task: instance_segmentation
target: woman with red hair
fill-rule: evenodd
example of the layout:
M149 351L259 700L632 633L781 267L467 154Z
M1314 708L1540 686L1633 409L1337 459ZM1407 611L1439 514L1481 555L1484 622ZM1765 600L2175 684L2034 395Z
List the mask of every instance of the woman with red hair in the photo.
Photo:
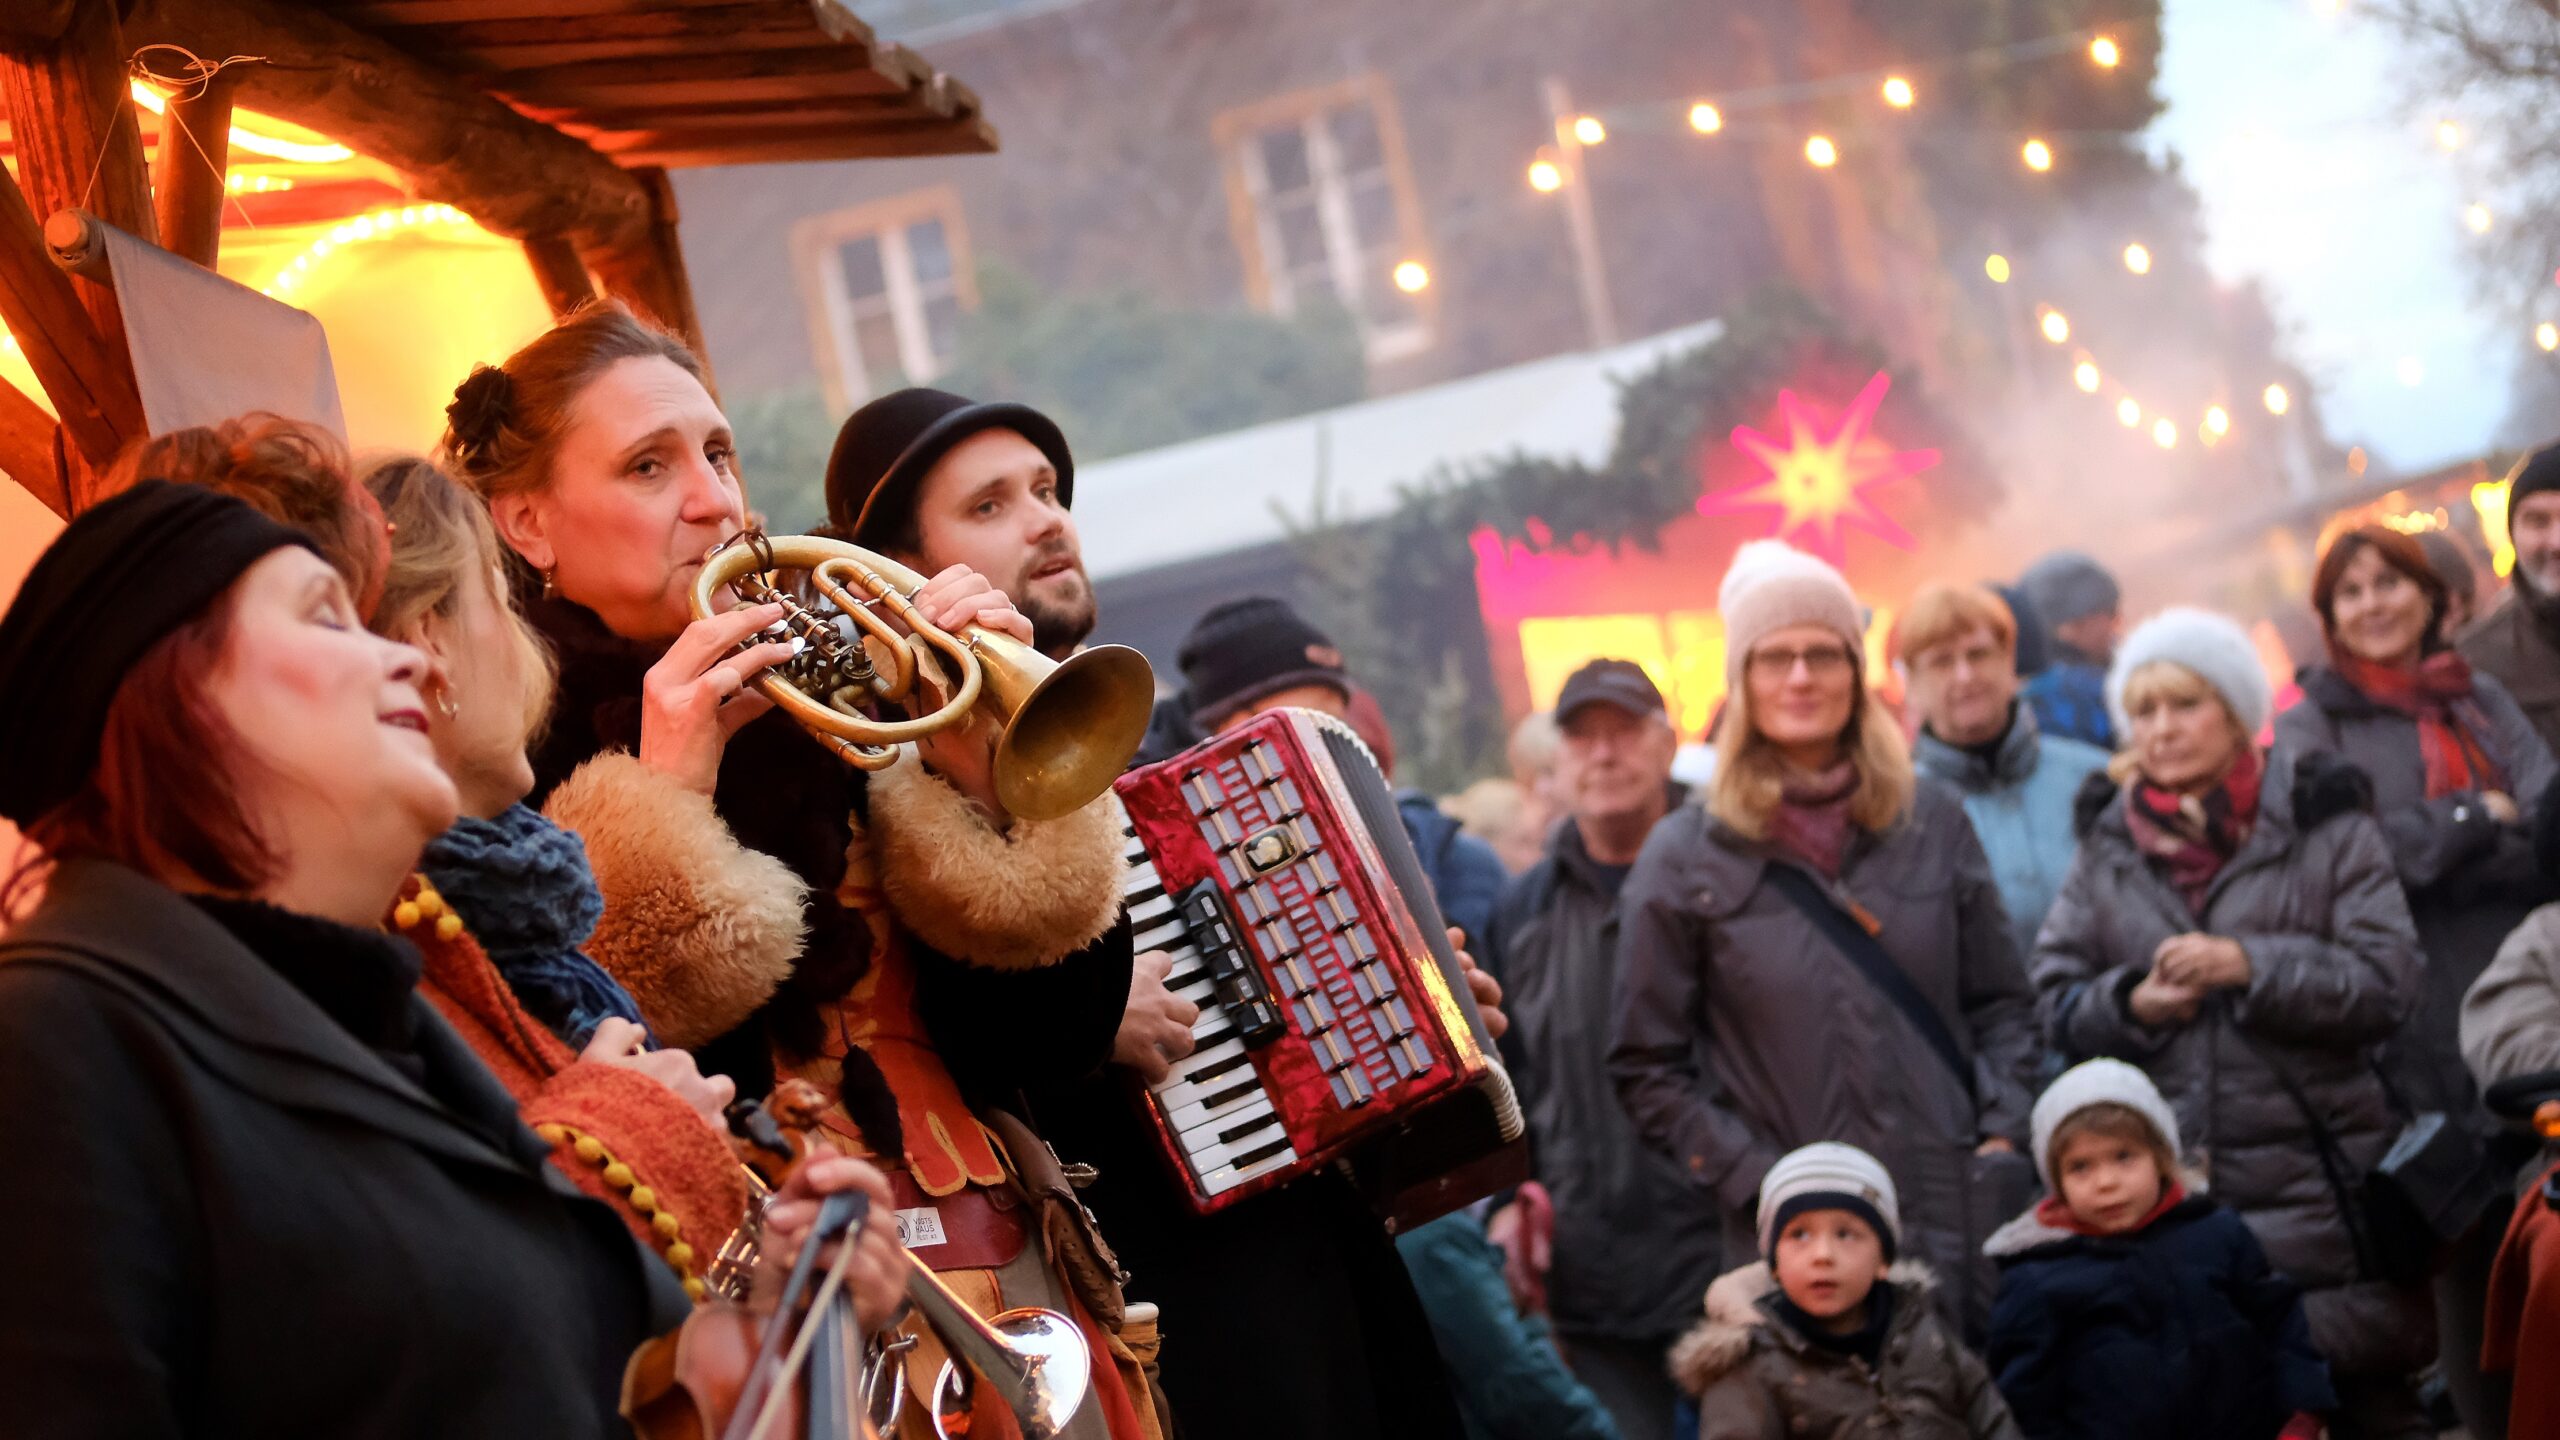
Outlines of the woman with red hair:
M2328 664L2306 667L2299 679L2304 698L2277 718L2277 743L2298 752L2328 751L2352 762L2373 780L2375 806L2427 960L2417 1012L2384 1050L2384 1067L2403 1102L2415 1111L2444 1111L2487 1143L2496 1133L2460 1055L2457 1031L2461 1000L2508 934L2548 894L2530 845L2533 810L2556 771L2553 757L2523 710L2496 678L2474 671L2444 633L2450 593L2416 538L2370 524L2336 535L2318 560L2312 597L2327 640ZM2484 1392L2476 1368L2487 1273L2508 1210L2501 1204L2461 1243L2437 1286L2441 1355L2458 1406L2474 1435L2502 1434L2502 1404Z
M206 488L148 480L78 515L34 566L0 626L0 810L36 847L0 891L11 903L45 892L0 942L0 1143L16 1181L0 1188L0 1227L19 1241L0 1316L0 1434L33 1436L477 1434L597 1437L621 1432L615 1405L628 1356L688 1313L678 1280L615 1215L548 1165L551 1147L519 1122L515 1101L420 994L417 950L379 928L431 840L455 821L459 798L429 739L426 656L363 630L347 585L304 534ZM803 1167L769 1219L769 1256L789 1257L824 1192L862 1185L886 1202L877 1173L841 1157ZM869 1226L854 1270L866 1324L884 1320L900 1289L885 1226Z

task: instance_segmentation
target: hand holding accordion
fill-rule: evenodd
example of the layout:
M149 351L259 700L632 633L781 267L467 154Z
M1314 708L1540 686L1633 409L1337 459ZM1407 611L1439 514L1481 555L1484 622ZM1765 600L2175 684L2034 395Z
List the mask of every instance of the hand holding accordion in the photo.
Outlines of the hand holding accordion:
M1129 913L1137 947L1173 954L1169 986L1201 1007L1193 1052L1147 1093L1146 1108L1194 1207L1204 1214L1341 1159L1393 1229L1404 1229L1527 1177L1521 1112L1380 769L1348 726L1311 711L1275 710L1117 783L1129 820Z

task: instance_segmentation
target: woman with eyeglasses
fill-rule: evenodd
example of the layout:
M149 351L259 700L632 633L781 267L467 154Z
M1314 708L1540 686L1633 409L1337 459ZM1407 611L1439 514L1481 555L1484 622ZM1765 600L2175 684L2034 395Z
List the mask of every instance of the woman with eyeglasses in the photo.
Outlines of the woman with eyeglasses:
M1764 1172L1788 1150L1823 1139L1853 1144L1884 1161L1903 1199L1907 1249L1938 1272L1938 1300L1974 1329L1988 1317L1991 1276L1978 1248L2032 1182L2018 1148L2026 1132L2037 1043L2029 987L1984 853L1953 794L1919 787L1897 725L1864 685L1861 608L1831 566L1773 540L1743 546L1721 588L1730 700L1716 733L1717 767L1703 802L1664 819L1647 840L1619 900L1619 1006L1611 1064L1621 1098L1641 1133L1723 1203L1729 1254L1756 1249L1751 1215Z

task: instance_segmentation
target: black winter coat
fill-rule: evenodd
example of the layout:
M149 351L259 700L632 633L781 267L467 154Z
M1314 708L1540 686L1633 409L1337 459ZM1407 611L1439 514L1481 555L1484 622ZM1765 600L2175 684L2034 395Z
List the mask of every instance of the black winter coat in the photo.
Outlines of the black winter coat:
M2191 1195L2138 1233L2096 1238L2052 1228L2029 1211L1999 1231L1986 1248L2003 1267L1985 1358L2028 1440L2270 1440L2294 1412L2330 1412L2337 1404L2325 1363L2312 1345L2298 1287L2272 1270L2262 1248L2238 1214Z
M520 1123L515 1102L420 996L392 997L415 1047L394 1061L359 1040L207 912L134 872L102 862L69 862L53 875L44 904L0 943L0 1145L10 1177L0 1188L0 1228L13 1242L8 1286L0 1288L0 1434L12 1437L381 1436L600 1437L625 1433L614 1411L622 1367L639 1343L681 1321L687 1304L665 1264L642 1249L611 1208L584 1195L547 1163L551 1148Z
M774 1046L805 1054L817 1050L824 1008L847 993L869 968L869 933L862 918L837 902L855 817L866 814L865 775L833 756L786 715L774 710L732 735L723 756L713 805L741 844L781 860L808 884L807 937L798 963L771 1002L735 1030L697 1049L703 1070L732 1076L742 1095L762 1096L772 1088ZM1120 943L1097 942L1057 963L1030 970L997 971L961 964L914 940L918 1010L942 1059L973 1103L1010 1103L1017 1090L1095 1071L1108 1059L1129 993L1132 957L1123 935ZM587 759L605 750L639 748L641 681L660 651L615 637L588 609L553 598L532 603L526 613L554 647L561 669L550 725L534 756L537 803ZM895 1155L904 1149L898 1113L886 1081L857 1048L846 1055L842 1103L876 1150Z

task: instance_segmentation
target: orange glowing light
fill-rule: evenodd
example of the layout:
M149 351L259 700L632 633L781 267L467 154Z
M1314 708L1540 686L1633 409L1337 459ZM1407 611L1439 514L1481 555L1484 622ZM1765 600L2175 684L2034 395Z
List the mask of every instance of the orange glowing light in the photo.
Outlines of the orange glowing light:
M1902 549L1913 548L1914 537L1872 505L1864 492L1875 487L1918 476L1940 463L1939 450L1896 451L1869 430L1892 381L1881 371L1864 386L1829 432L1791 390L1780 391L1779 402L1783 439L1744 426L1735 428L1731 442L1764 470L1768 478L1701 497L1697 513L1709 516L1762 510L1775 512L1770 534L1785 540L1803 534L1808 547L1836 562L1841 558L1845 529L1860 529Z

